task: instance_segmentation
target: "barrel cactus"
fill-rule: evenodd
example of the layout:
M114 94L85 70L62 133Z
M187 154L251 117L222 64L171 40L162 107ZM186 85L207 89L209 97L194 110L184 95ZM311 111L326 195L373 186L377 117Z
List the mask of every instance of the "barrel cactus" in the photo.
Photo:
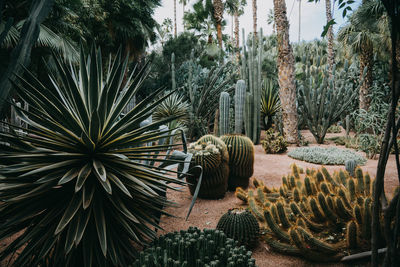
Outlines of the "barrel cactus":
M222 231L229 237L234 239L238 241L240 245L244 245L248 248L253 248L257 245L260 232L259 225L256 219L252 213L246 210L240 209L230 209L219 220L216 228Z
M240 135L226 135L221 137L221 140L226 144L229 154L229 169L228 190L234 190L238 187L246 188L248 187L249 179L253 173L254 155L254 146L252 141L248 137Z
M228 162L224 154L224 150L222 146L218 144L214 145L211 141L205 142L200 140L190 145L188 151L193 154L191 165L191 167L199 165L203 168L203 179L200 187L198 196L201 198L216 199L224 197L225 193L227 190L229 170ZM192 175L187 177L187 181L189 184L190 193L193 195L199 178L198 173L193 172Z
M208 266L219 267L255 267L255 259L251 258L252 253L243 246L237 247L238 242L226 236L222 231L211 229L205 229L202 231L194 227L189 227L188 231L172 232L164 235L153 241L152 245L148 248L140 253L138 259L134 262L133 267L164 267L185 266L189 267L193 266L204 267Z

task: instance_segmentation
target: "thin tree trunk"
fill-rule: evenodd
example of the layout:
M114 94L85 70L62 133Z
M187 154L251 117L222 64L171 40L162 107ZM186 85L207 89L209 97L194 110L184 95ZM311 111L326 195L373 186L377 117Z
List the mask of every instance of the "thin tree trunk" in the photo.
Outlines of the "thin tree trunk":
M234 35L235 33L235 42L236 58L238 64L240 58L239 41L239 18L237 10L234 14L235 24Z
M256 38L257 38L257 0L252 0L253 19L253 33Z
M174 36L176 39L177 35L177 23L176 8L176 0L174 0Z
M285 1L279 0L274 0L274 20L276 24L278 47L278 55L277 59L278 71L278 78L280 89L280 97L282 108L283 123L284 127L284 132L287 142L292 143L298 143L298 123L296 101L296 91L294 71L294 60L293 51L289 39L289 25L286 14L286 6Z
M332 76L332 72L333 66L335 63L335 57L333 45L334 40L333 33L333 26L331 25L328 30L327 34L328 42L328 59L329 75ZM329 23L332 19L331 5L331 1L329 0L325 0L326 7L326 11L327 23Z
M222 49L222 23L223 17L224 5L222 2L222 0L215 0L213 1L214 13L214 18L216 23L217 33L217 37L220 48Z
M373 48L369 46L364 46L361 53L360 58L360 80L362 79L363 73L365 68L367 68L367 72L363 82L360 87L359 98L359 108L367 111L369 108L370 103L369 90L372 84L373 60Z

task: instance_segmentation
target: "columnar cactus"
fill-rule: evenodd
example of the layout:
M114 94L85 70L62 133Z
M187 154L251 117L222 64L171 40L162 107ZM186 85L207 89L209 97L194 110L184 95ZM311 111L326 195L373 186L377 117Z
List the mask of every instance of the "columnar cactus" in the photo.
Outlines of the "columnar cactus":
M272 249L285 253L302 256L314 261L337 261L347 254L370 249L371 229L371 179L368 174L364 174L360 168L356 169L354 179L345 171L337 171L331 174L323 167L319 170L306 170L304 179L300 175L297 166L293 164L291 173L282 178L282 186L278 188L270 188L264 185L262 181L254 179L253 183L256 189L246 191L240 188L236 189L236 196L247 204L251 213L261 222L266 223L268 228L263 238Z
M350 176L354 177L355 175L355 173L354 172L357 165L357 162L354 160L348 160L346 161L345 162L345 167L346 171L350 174Z
M175 55L173 52L171 55L171 79L172 83L171 86L172 90L175 90L176 88L175 70Z
M219 129L220 135L222 135L229 134L230 130L230 123L229 125L230 119L230 97L228 93L223 91L220 95L219 110Z
M252 140L254 144L259 144L260 140L261 120L261 101L262 79L262 68L263 46L263 36L262 29L260 29L258 38L253 37L251 46L246 49L246 41L244 29L243 30L243 42L244 56L242 62L241 75L242 79L246 80L246 84L249 92L246 97L245 120L245 131L247 136Z
M235 94L234 98L235 118L235 133L238 134L242 134L244 119L244 111L246 92L246 84L244 80L238 80L236 84Z
M257 245L260 232L259 225L257 219L250 212L246 210L236 209L231 209L222 216L218 222L216 229L223 231L228 237L238 241L240 245L244 245L248 248L252 248Z
M194 155L191 164L191 168L199 164L203 170L203 177L198 196L202 198L214 199L223 198L227 189L228 184L229 168L228 161L229 163L228 153L225 144L217 137L210 136L209 139L213 139L215 141L205 141L207 138L199 139L196 143L192 143L187 150ZM199 179L199 172L193 172L192 175L187 177L187 181L189 184L190 193L193 195Z
M204 266L221 267L255 267L255 259L251 258L252 253L243 246L239 247L238 242L228 237L220 230L208 229L201 231L194 227L189 227L188 231L171 232L154 240L150 247L140 253L139 256L133 264L133 267L167 267L184 266L188 267L193 266L206 267Z
M229 170L228 190L234 190L238 187L247 188L249 180L253 173L254 157L254 146L252 142L248 137L240 135L226 135L221 137L221 139L227 146L229 154Z

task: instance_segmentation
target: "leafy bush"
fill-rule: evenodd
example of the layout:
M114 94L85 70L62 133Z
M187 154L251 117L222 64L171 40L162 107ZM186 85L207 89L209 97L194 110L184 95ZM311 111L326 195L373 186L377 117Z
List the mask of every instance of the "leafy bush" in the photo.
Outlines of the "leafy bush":
M148 249L140 253L140 257L134 262L133 267L140 267L144 266L149 267L184 266L192 267L196 266L233 267L255 267L255 259L251 258L251 252L246 250L244 246L238 247L237 242L230 238L227 238L223 231L211 229L205 229L202 231L194 227L190 227L187 231L174 232L168 233L156 239Z
M338 125L332 125L327 129L327 133L341 133L342 129L342 127Z
M324 148L322 147L312 146L314 147L303 147L297 148L289 152L288 155L289 156L296 159L318 164L331 165L344 165L346 160L354 159L358 165L363 165L366 161L366 159L358 154L350 150L346 149L342 149L335 147Z
M332 141L337 145L342 145L343 147L346 143L347 139L345 136L334 136L336 137L331 137L326 140Z
M278 132L276 132L272 129L269 129L269 130L265 132L265 137L263 141L261 143L265 151L265 153L270 154L282 153L286 151L287 149L287 143L283 136Z
M0 262L18 250L14 266L128 266L137 256L136 249L156 237L156 229L164 207L173 204L165 198L166 183L171 182L183 185L183 181L174 178L165 170L145 162L157 162L174 163L158 158L159 152L171 149L171 145L147 145L162 139L170 130L158 130L161 125L175 119L174 117L148 124L142 122L152 114L155 107L167 97L157 98L162 90L150 95L122 117L121 112L140 87L141 83L148 72L147 68L142 69L130 80L123 84L127 68L119 53L104 77L100 51L93 48L89 57L82 52L79 69L66 64L55 57L56 71L49 73L54 85L45 88L31 73L27 73L28 79L20 78L16 90L20 98L29 104L29 111L16 107L20 116L29 126L24 135L17 135L13 132L0 132L0 185L0 225L1 239L12 237L17 238L0 252Z
M375 156L380 150L380 140L377 136L369 134L361 134L357 137L358 149L366 153L366 156L371 159L375 158Z

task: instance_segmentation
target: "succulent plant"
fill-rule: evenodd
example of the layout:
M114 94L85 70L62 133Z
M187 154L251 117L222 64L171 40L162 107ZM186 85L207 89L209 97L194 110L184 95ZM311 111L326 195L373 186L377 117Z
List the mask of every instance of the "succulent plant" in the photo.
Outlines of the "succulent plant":
M248 248L252 248L257 245L260 232L259 225L257 219L250 212L246 210L236 209L231 209L219 219L216 229L223 231L228 237L238 241L240 245L244 245Z
M253 173L254 157L254 146L252 141L248 137L240 135L225 135L220 138L226 145L228 150L229 156L229 171L228 190L234 190L238 187L247 188L249 180Z
M217 139L217 137L213 137L215 144L211 141L204 141L200 139L196 142L191 144L188 148L189 153L193 154L192 160L190 166L193 167L199 165L202 167L203 173L202 172L203 177L198 194L199 198L205 198L214 199L223 198L227 190L228 184L229 168L226 150L226 146L217 143L223 142ZM189 184L189 190L193 196L199 179L199 174L193 171L192 176L187 176L187 181Z
M246 191L240 188L235 191L236 196L247 204L250 211L259 221L267 226L262 238L271 248L279 252L304 257L313 261L337 261L347 254L370 249L371 229L371 180L368 174L363 172L361 168L357 168L355 172L355 178L351 177L346 171L340 170L331 174L323 167L318 170L307 169L303 178L299 169L296 165L292 165L292 172L282 178L282 185L278 188L268 188L261 180L253 179L253 183L256 189Z
M244 121L244 108L245 104L246 88L246 84L244 80L238 80L236 84L234 99L235 115L235 133L238 134L242 134L243 127Z
M287 143L283 136L278 132L276 132L272 129L270 129L265 132L265 136L264 140L260 141L265 151L265 153L270 154L282 153L286 151L287 149Z
M230 97L228 93L223 91L220 95L219 106L219 129L220 135L222 135L229 134L230 130Z
M255 259L251 258L252 253L243 246L239 247L238 242L228 237L221 230L207 229L201 231L194 227L190 227L187 231L174 232L168 233L154 240L150 247L141 252L137 260L133 263L133 267L165 267L184 266L189 267L193 266L204 267L208 266L219 267L255 267Z
M54 57L56 70L49 70L52 83L42 83L27 71L26 78L18 77L19 82L15 86L20 99L29 104L29 111L16 107L19 117L29 125L24 135L17 135L14 131L19 127L10 125L11 132L0 132L0 184L0 238L15 237L14 241L0 252L0 262L18 250L13 265L21 266L126 266L134 260L138 248L155 238L160 216L167 213L161 208L173 204L164 197L169 181L182 186L186 183L171 176L172 172L143 162L174 162L168 159L161 159L159 153L174 148L169 144L160 145L156 143L171 132L167 129L159 127L175 119L171 117L152 123L143 123L167 96L159 97L162 89L150 95L126 114L122 114L123 109L138 90L148 72L148 67L138 71L136 76L126 75L128 59L122 60L120 51L109 66L108 72L104 72L100 50L92 48L90 55L81 54L80 63L77 67L64 63L60 58Z
M350 174L350 176L354 177L355 176L355 172L354 172L356 168L357 164L357 163L354 159L350 159L345 161L345 167L346 171Z
M331 165L344 165L347 160L355 160L358 165L365 165L366 159L360 155L348 149L343 149L335 147L329 147L327 148L314 146L312 147L302 147L291 150L288 154L288 156L296 159L318 164Z
M264 129L268 130L272 124L272 117L275 113L279 111L281 107L281 105L279 97L279 91L278 89L274 87L274 83L272 80L268 80L264 82L264 85L262 89L261 100L261 115L263 119Z

